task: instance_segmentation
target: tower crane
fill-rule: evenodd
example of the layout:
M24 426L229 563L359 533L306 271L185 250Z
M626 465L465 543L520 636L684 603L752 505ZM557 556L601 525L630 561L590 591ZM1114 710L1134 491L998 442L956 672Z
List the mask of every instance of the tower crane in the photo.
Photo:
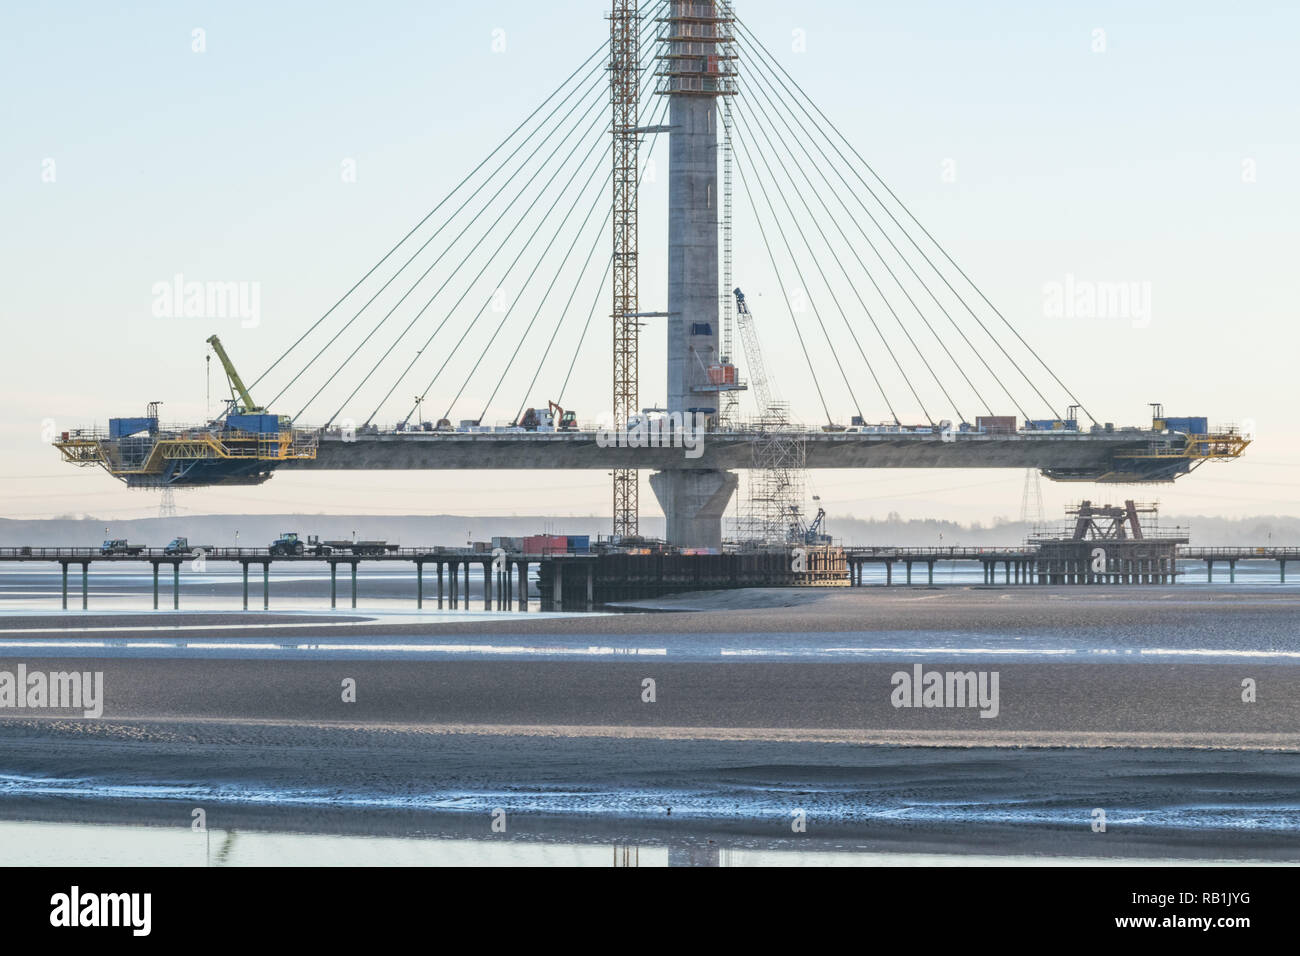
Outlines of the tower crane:
M740 331L752 382L758 401L760 419L785 418L784 411L773 399L770 385L752 316L742 291L738 287L733 290L737 305L737 325Z
M806 468L806 447L804 438L791 428L786 406L774 400L752 315L741 290L735 287L734 294L737 304L736 321L742 340L759 409L756 437L752 444L752 457L748 480L748 538L770 544L784 544L807 540L810 532L802 528L801 510Z

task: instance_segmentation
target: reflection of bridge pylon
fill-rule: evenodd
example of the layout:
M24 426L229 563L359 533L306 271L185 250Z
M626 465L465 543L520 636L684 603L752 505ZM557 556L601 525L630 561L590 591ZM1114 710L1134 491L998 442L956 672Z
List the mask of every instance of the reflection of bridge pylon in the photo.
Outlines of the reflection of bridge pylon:
M614 845L613 850L613 865L615 868L626 867L639 867L639 846Z

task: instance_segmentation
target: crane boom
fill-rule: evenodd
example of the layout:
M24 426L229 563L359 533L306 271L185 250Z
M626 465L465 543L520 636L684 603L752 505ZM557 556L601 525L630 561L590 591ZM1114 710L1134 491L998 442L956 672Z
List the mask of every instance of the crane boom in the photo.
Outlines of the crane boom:
M758 399L760 417L768 417L777 413L751 312L748 307L741 289L735 287L734 294L737 304L737 325L740 331L752 382Z
M216 354L226 373L232 396L243 403L239 410L244 413L255 413L263 410L254 404L250 394L241 379L218 337L214 334L206 340Z

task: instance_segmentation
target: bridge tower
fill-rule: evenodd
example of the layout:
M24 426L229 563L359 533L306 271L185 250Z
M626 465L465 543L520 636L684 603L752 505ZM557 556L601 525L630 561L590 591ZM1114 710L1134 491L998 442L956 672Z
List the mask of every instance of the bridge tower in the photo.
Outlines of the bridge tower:
M667 409L671 417L706 414L716 421L722 395L709 376L708 367L720 362L719 319L719 227L721 200L718 178L719 102L735 90L729 5L715 0L672 0L660 21L657 94L669 97L669 190L667 340ZM733 472L684 468L653 473L649 482L666 516L666 539L672 544L684 547L721 547L722 516L739 481Z

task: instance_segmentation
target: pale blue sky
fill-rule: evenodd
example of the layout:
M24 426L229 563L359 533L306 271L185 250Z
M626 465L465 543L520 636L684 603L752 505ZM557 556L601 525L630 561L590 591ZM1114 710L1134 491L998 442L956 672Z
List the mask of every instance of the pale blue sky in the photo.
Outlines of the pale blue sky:
M123 489L103 474L66 468L40 440L42 421L88 425L162 399L170 419L204 415L203 340L216 331L252 379L606 37L605 3L219 3L8 3L0 11L0 207L5 349L0 480L6 515L152 513L156 498ZM863 3L736 0L737 12L1098 418L1139 424L1154 400L1173 413L1256 423L1258 440L1244 461L1206 468L1158 494L1168 512L1212 514L1293 513L1299 436L1289 388L1298 347L1297 223L1300 219L1300 70L1294 52L1300 12L1289 3ZM501 503L520 475L279 476L262 488L188 493L179 503L193 512L286 510L606 513L609 494L604 474L526 476L529 494ZM928 515L968 520L1018 515L1023 472L814 473L812 485L832 513ZM736 275L756 311L780 390L809 422L821 419L808 372L779 304L782 295L737 182ZM260 326L152 316L151 288L179 273L195 279L260 283ZM1072 276L1085 281L1149 283L1151 322L1046 317L1044 286ZM642 307L662 300L664 176L642 189ZM595 324L566 400L588 418L608 407L608 331ZM662 399L662 343L651 329L642 356L642 401ZM817 361L838 419L852 413L823 346ZM1117 497L1119 492L1045 485L1050 510L1080 496ZM554 397L567 351L546 367L530 403ZM468 388L463 415L476 416L497 378ZM506 418L524 396L515 388L489 416ZM343 160L356 160L357 182L341 181ZM193 29L205 30L206 52L191 51ZM752 89L739 100L742 114L761 103ZM792 50L793 31L805 31L806 53ZM1106 51L1093 52L1096 29L1105 31ZM642 512L657 513L647 488Z

